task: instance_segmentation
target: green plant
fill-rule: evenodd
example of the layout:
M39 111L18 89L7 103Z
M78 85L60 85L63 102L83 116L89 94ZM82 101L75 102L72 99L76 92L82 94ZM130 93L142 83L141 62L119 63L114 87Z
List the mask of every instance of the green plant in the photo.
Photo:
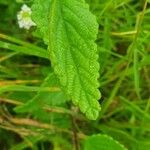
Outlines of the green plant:
M99 83L98 84L99 69L97 49L95 42L98 31L98 25L94 16L90 13L88 5L84 1L80 1L74 0L73 1L67 0L62 1L56 0L37 0L33 5L33 19L37 25L48 47L52 65L56 74L59 79L60 83L68 98L72 99L73 103L79 106L82 112L86 114L89 119L96 119L98 116L100 108L99 103L96 101L101 97L98 89Z
M85 143L84 149L87 150L92 150L90 149L99 150L125 150L126 148L118 142L113 139L110 137L106 135L102 135L98 134L100 135L94 135L86 139L84 145Z
M150 19L149 0L144 0L135 1L127 0L44 0L1 0L0 3L0 149L22 150L31 149L36 150L40 149L45 150L49 149L60 150L77 150L82 149L87 150L91 149L98 150L123 150L127 149L136 150L149 150L150 143L149 139L150 127L150 100L149 96L150 90L150 81L149 74L150 56L149 52L150 28L149 21Z

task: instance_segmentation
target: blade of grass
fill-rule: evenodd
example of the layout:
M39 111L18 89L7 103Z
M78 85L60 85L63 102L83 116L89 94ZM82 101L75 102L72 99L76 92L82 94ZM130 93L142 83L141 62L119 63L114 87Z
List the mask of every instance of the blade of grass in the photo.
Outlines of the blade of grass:
M127 107L128 106L132 112L134 112L137 116L138 117L143 118L143 117L148 120L150 121L150 115L145 111L140 108L134 103L127 99L121 96L120 95L120 99L124 102L124 105L125 103Z
M112 102L114 98L118 92L119 88L120 88L121 84L125 78L127 74L129 67L132 61L133 61L132 58L135 54L134 51L135 53L135 49L137 42L137 41L140 31L144 16L147 5L147 0L145 0L145 1L142 12L141 11L141 16L138 21L136 20L137 21L136 26L137 33L135 35L134 40L128 48L127 52L127 56L128 60L125 70L121 73L120 77L117 82L112 91L108 99L108 100L105 101L102 105L102 111L100 113L100 119L103 116ZM135 83L135 88L137 86L139 89L139 85L136 85L137 83ZM137 82L138 78L136 81Z
M134 77L134 81L136 93L138 98L141 99L140 92L140 83L138 65L138 52L137 45L139 44L138 41L139 43L138 37L140 34L141 29L145 13L147 6L147 2L148 4L147 0L145 0L142 12L138 15L136 24L135 29L137 32L135 35L134 41L133 43L134 47L133 45L134 50L133 59Z
M39 51L43 51L46 50L42 48L30 43L23 41L22 41L19 39L17 39L13 37L0 33L0 39L2 39L8 41L12 43L14 43L18 45L22 45L22 46L30 48L35 49L38 51L39 49Z
M41 91L42 91L57 92L61 90L57 87L41 87L43 88L36 86L32 86L18 85L8 85L10 86L6 86L0 87L0 94L4 93L5 92L16 91L21 92L19 91L28 92L36 92L40 90Z
M29 55L31 55L44 58L48 59L48 54L46 50L35 49L30 47L18 46L14 44L9 43L0 41L0 48L11 50L16 51L14 52L19 52Z
M0 62L4 61L18 54L20 52L13 52L6 55L7 56L0 57Z

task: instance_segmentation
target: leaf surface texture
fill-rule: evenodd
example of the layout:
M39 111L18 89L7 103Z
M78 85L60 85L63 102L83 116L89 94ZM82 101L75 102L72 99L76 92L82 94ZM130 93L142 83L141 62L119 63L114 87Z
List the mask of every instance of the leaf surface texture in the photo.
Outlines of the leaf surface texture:
M45 42L48 46L51 61L54 68L54 71L59 79L62 88L65 92L68 97L72 100L74 104L79 106L81 111L86 114L88 118L93 120L97 118L99 113L100 107L98 101L100 98L100 93L98 89L99 85L98 81L99 73L99 65L97 61L98 57L97 52L97 47L95 43L96 38L98 30L98 25L95 16L89 11L89 7L84 0L35 0L32 8L33 12L33 19L36 23L43 37Z

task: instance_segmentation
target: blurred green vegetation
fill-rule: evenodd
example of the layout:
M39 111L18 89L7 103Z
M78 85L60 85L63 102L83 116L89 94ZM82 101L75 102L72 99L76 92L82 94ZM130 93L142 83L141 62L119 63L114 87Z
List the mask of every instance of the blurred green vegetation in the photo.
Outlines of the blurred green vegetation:
M100 102L102 106L102 110L99 118L95 121L90 121L83 116L75 106L69 101L59 88L59 84L53 72L48 56L46 48L39 34L34 27L28 31L19 28L16 16L21 7L25 2L28 6L32 6L32 0L0 0L0 150L8 150L6 149L16 150L28 149L35 150L49 150L47 149L62 150L81 149L87 136L95 134L106 134L117 140L129 150L149 150L150 144L150 54L150 1L146 0L87 0L90 6L90 11L96 15L99 25L99 32L97 40L99 57L99 61L101 66L99 82L101 86L100 88L102 95Z

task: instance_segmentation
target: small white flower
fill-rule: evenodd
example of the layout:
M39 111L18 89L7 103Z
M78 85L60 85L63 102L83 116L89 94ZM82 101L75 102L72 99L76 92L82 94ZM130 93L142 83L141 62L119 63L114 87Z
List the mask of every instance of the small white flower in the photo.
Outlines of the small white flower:
M21 11L19 12L18 12L17 16L19 27L22 28L29 30L32 26L33 26L37 25L32 21L31 16L32 13L31 8L30 8L25 4L21 7Z

